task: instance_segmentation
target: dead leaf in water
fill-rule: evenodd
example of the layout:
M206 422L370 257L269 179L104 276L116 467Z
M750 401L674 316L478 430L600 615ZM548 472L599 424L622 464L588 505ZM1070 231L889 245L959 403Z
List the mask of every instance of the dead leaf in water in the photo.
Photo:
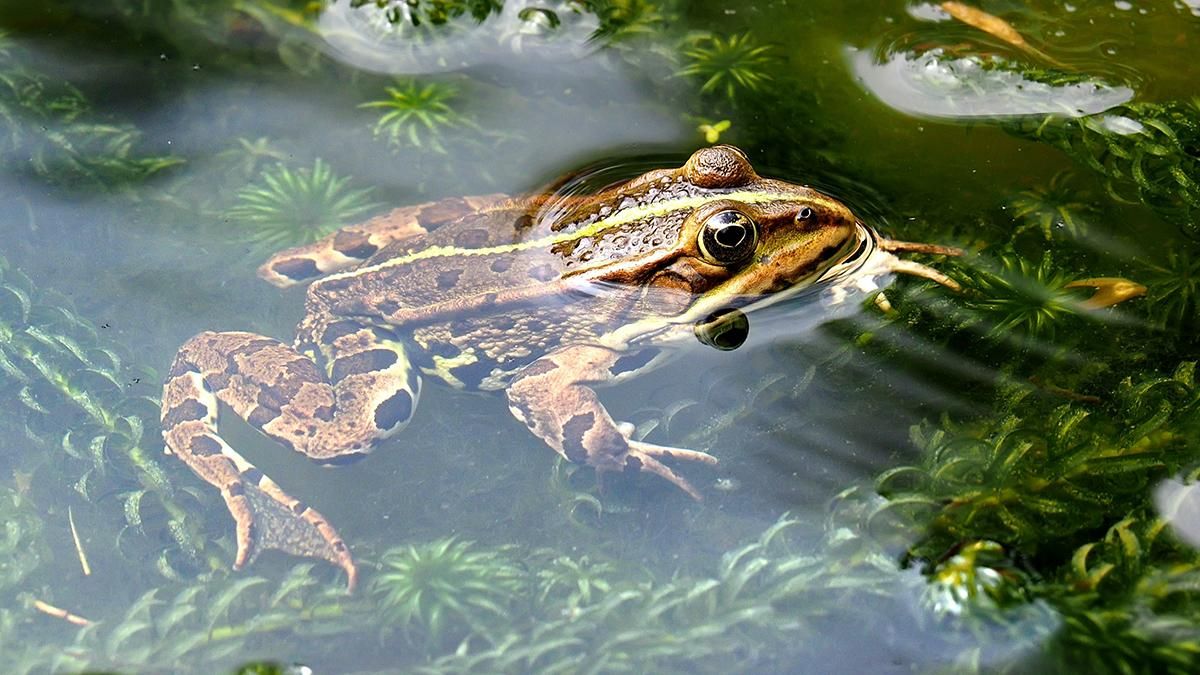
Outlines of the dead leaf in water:
M952 1L941 2L940 7L954 19L994 36L1038 58L1057 66L1062 64L1029 44L1019 32L1009 23L998 17L960 2Z

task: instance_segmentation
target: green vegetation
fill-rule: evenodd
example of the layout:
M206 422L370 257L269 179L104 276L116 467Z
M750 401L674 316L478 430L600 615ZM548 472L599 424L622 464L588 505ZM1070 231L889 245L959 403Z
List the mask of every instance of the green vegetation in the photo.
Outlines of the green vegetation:
M1162 103L1135 103L1098 115L1079 117L1050 116L1036 123L1028 122L1011 125L1014 133L1052 145L1103 177L1110 196L1116 202L1145 203L1166 219L1179 225L1191 236L1200 236L1200 161L1194 151L1200 145L1200 98L1191 101Z
M142 536L131 555L147 555L147 549L158 548L156 569L170 578L179 575L178 564L195 569L204 548L191 496L174 487L161 460L156 399L127 393L129 389L154 391L157 375L129 366L117 347L100 337L94 325L75 313L65 298L40 293L29 279L0 260L0 399L5 411L3 428L26 439L38 453L12 451L3 466L12 475L23 475L21 490L52 493L66 489L89 505L107 501L110 526ZM169 534L170 545L146 541L146 519L153 518L163 534ZM103 543L122 555L121 546L130 540L119 536ZM19 520L14 522L12 536L21 535Z
M702 81L700 92L722 94L730 101L736 101L739 93L757 91L766 86L772 79L768 72L775 59L771 46L759 44L751 33L745 33L726 37L715 35L702 36L682 52L688 63L676 73L681 76L696 78Z
M457 89L450 85L434 82L423 85L413 82L408 82L385 88L389 98L360 104L362 108L380 109L382 113L374 127L376 137L384 139L395 151L410 145L417 148L427 147L439 153L446 153L442 138L449 132L468 125L465 119L449 105L458 95Z
M326 163L317 158L311 168L292 169L282 163L261 172L258 184L247 185L237 193L237 201L227 212L227 218L240 229L242 238L253 245L259 255L266 255L284 248L313 242L341 227L357 222L379 205L369 200L371 189L347 189L348 177L338 177Z
M378 597L379 610L389 627L423 630L434 642L441 639L449 624L464 626L474 631L483 631L488 624L502 622L507 615L506 608L521 587L521 572L502 551L474 551L470 543L456 541L451 538L420 546L411 546L386 552L381 559L381 570L372 583L371 593Z
M770 3L729 13L730 3L618 0L525 4L487 0L346 2L416 51L504 21L487 45L494 60L451 75L355 67L327 48L321 21L332 4L303 0L101 1L15 17L0 38L0 240L0 648L7 672L198 670L255 673L320 671L513 672L764 672L856 666L857 643L832 663L828 645L846 625L888 654L920 652L912 667L962 672L1061 671L1193 673L1200 657L1200 552L1186 541L1200 477L1200 384L1195 379L1200 300L1200 102L1163 85L1105 113L974 118L967 128L887 112L814 49L853 43L886 22L929 59L964 59L951 74L989 70L989 82L1068 84L1117 77L1089 42L1123 46L1128 26L1089 8L1078 60L1054 31L1075 26L1055 2L1003 15L1019 30L1043 27L1035 42L1067 70L987 54L995 41L976 28L919 18L899 3L884 17L847 17L818 3ZM654 482L613 476L614 487L595 489L592 471L537 455L513 462L505 436L486 454L462 409L433 422L390 488L335 507L365 516L343 531L363 569L361 590L348 597L326 565L264 555L247 571L231 573L231 525L218 496L162 451L155 396L173 345L197 328L283 326L229 260L310 242L385 205L489 191L496 177L523 188L604 145L592 125L640 149L606 160L646 169L631 158L647 143L737 141L765 174L811 181L841 195L890 236L969 248L963 260L926 260L963 284L961 295L910 277L890 286L891 314L867 310L753 355L682 393L668 390L632 417L649 440L714 451L727 474L694 478L710 500L695 506ZM1145 297L1095 310L1075 280L1125 276L1148 287ZM906 145L903 167L879 167L846 117L873 114L870 139ZM537 50L574 24L587 28L552 59ZM854 465L844 484L816 486L831 458ZM57 30L80 43L80 51L44 51L38 42ZM878 438L820 438L849 425L878 428ZM118 333L101 320L116 308L137 317ZM1168 50L1177 36L1151 32L1146 44ZM902 402L910 382L937 392ZM278 105L281 90L318 105ZM108 44L112 35L136 36L136 49ZM447 480L445 505L422 503ZM948 166L963 175L962 186L939 181ZM1139 22L1186 10L1159 5ZM80 255L103 229L106 247ZM430 69L451 68L449 50ZM118 79L137 95L109 91Z
M145 151L141 132L131 125L116 122L96 112L87 96L70 84L55 82L40 72L25 65L23 51L13 44L9 35L0 29L0 122L4 123L0 137L0 160L8 171L31 174L60 188L105 192L122 190L182 162L178 157Z
M1083 192L1073 182L1069 172L1060 172L1045 185L1031 188L1020 193L1011 200L1013 217L1021 221L1014 235L1036 227L1048 241L1061 233L1078 238L1086 232L1088 218L1095 215L1092 196Z

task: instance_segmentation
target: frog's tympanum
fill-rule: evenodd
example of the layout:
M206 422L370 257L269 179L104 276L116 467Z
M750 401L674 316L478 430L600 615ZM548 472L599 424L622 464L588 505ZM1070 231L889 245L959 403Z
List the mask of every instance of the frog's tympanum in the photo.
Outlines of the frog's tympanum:
M841 202L807 187L758 176L741 150L723 145L699 150L680 168L653 171L596 195L554 199L546 196L455 198L404 208L337 232L317 243L279 253L260 268L260 276L279 287L308 283L305 315L292 343L245 332L204 332L181 346L165 385L161 416L167 449L220 491L236 522L236 569L265 547L324 559L343 567L353 588L358 571L342 538L320 513L285 492L221 438L217 423L219 403L280 444L328 466L354 463L406 425L416 409L423 378L434 378L462 390L503 391L512 414L562 457L605 471L646 471L661 477L697 499L700 493L667 463L718 461L704 452L655 445L631 438L632 426L614 421L593 389L639 376L699 340L726 350L745 339L747 312L799 289L850 283L860 269L914 273L952 284L937 272L887 252L900 250L950 253L950 249L881 240Z

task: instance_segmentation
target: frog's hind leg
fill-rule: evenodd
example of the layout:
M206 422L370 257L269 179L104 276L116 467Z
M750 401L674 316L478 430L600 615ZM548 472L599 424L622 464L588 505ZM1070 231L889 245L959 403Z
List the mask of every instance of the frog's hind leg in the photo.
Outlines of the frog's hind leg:
M399 429L407 422L417 401L420 385L400 353L385 359L374 341L360 340L361 350L348 350L330 364L334 375L326 378L311 359L277 340L248 333L202 333L181 347L164 388L162 422L168 453L177 455L200 477L220 490L237 526L235 569L243 567L263 548L276 548L293 554L324 559L345 569L352 590L358 572L344 541L320 513L286 493L223 440L217 428L218 400L274 440L325 464L342 464L365 456L374 441Z
M659 475L699 501L701 495L689 482L659 460L665 458L716 464L718 459L702 452L654 445L630 439L632 427L614 421L589 385L614 380L630 371L639 360L623 360L619 353L599 347L581 345L562 349L541 358L519 371L509 386L507 393L511 412L536 435L568 460L594 466L598 472L632 470L645 471Z
M497 194L469 197L458 197L398 208L360 224L347 226L311 244L288 249L275 254L257 270L261 278L278 287L287 287L312 281L320 277L357 266L389 244L418 239L433 230L456 219L506 200L506 196Z

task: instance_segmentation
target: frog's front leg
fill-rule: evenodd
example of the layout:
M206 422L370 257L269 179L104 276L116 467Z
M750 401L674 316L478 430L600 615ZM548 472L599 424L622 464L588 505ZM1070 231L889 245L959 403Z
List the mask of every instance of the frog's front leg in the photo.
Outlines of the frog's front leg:
M369 328L345 330L324 374L310 358L278 340L249 333L203 333L189 340L178 353L163 392L162 425L168 453L178 456L201 478L219 489L236 523L237 552L234 567L241 568L262 548L275 548L297 555L322 558L344 569L353 590L358 572L344 541L320 513L289 495L231 447L217 432L218 402L222 402L250 424L278 442L326 465L342 464L365 456L375 441L401 429L410 417L418 399L420 383L397 343L379 341Z
M699 501L700 493L685 479L661 462L660 457L716 464L718 460L707 453L650 444L629 438L630 426L616 424L588 384L600 384L614 379L621 374L620 354L605 348L582 345L564 348L541 358L522 369L510 384L507 393L510 409L531 431L568 460L593 466L599 471L645 470L666 479Z

